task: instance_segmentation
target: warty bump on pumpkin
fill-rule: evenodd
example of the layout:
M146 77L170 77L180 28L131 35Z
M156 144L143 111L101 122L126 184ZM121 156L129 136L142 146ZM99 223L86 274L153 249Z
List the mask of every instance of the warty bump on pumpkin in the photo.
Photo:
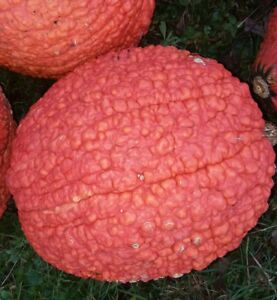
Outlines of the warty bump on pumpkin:
M271 144L264 135L264 122L260 111L250 95L248 86L232 76L230 72L214 60L201 57L173 47L151 46L143 49L136 48L110 54L86 63L58 81L31 109L19 127L13 146L12 160L8 175L8 182L16 202L22 227L28 240L41 257L58 268L81 277L120 282L155 279L165 276L177 277L192 270L202 270L214 260L239 246L242 239L268 207L267 201L273 184L274 154Z

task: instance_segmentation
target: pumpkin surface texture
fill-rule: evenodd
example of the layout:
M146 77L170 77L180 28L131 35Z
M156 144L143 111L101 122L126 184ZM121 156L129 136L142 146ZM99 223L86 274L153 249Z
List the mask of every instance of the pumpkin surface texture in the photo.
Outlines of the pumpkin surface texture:
M150 23L154 8L155 0L105 0L81 0L77 1L61 0L37 0L33 1L21 0L0 0L0 65L5 66L12 70L33 76L44 77L59 77L68 72L91 57L95 57L110 51L136 45L147 30Z
M107 55L83 65L58 81L47 92L30 110L18 129L13 146L11 166L7 178L18 208L20 221L27 238L41 257L58 268L81 277L89 277L101 280L126 282L140 280L145 281L166 276L177 277L194 269L201 270L218 257L239 246L242 239L268 207L267 201L273 183L271 178L274 172L274 153L271 145L263 133L264 123L260 110L251 98L248 86L232 76L223 66L211 59L206 59L172 47L151 46L144 48L135 48Z
M7 170L9 166L11 146L11 142L14 132L14 124L10 107L2 91L0 86L0 216L1 218L6 208L6 204L9 197L9 193L6 185L5 178Z
M268 24L266 33L255 61L255 73L253 81L253 89L256 94L260 97L262 105L266 110L271 110L277 112L277 6L270 16Z

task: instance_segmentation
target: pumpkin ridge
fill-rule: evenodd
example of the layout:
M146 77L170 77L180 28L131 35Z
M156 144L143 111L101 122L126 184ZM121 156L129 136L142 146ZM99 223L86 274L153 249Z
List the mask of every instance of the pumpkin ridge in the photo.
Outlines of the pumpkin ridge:
M215 163L211 163L198 168L194 171L188 172L181 172L169 177L154 181L149 181L140 184L132 188L120 191L116 191L108 190L106 192L98 193L93 193L89 196L85 196L77 201L73 201L65 202L63 204L45 208L41 208L29 209L22 208L20 212L27 213L37 212L44 213L53 213L60 208L67 205L72 204L71 208L78 207L79 203L91 200L93 202L95 197L100 196L104 196L112 194L119 196L125 193L134 193L138 189L144 184L148 186L155 184L160 184L167 181L171 179L175 180L177 182L176 178L180 176L189 175L194 174L201 171L206 170L210 167L215 167L222 164L222 163L227 162L238 156L244 149L250 145L244 144L238 151L230 156L223 159ZM37 194L34 191L34 197L41 196L47 196L54 193L58 191L62 191L63 187L56 190L52 190L49 192ZM262 135L260 139L255 140L251 143L260 142L264 139Z

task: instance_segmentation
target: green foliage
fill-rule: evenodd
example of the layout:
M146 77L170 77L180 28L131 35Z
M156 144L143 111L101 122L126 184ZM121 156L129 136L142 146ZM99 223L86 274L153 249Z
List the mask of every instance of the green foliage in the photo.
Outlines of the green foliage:
M256 227L247 235L238 249L217 260L202 272L193 272L178 279L167 278L145 283L122 284L116 283L105 283L92 280L80 279L57 270L39 258L26 240L20 228L16 209L12 201L0 223L0 300L63 300L67 299L104 300L209 300L217 299L240 300L258 299L267 300L277 299L277 264L276 260L277 250L272 236L277 229L276 198L273 193L268 210L260 220ZM247 81L250 75L250 68L259 46L262 37L256 33L263 24L264 19L276 1L242 0L235 1L215 0L158 0L154 18L149 33L143 38L142 45L154 44L173 45L217 59L242 80ZM39 99L54 81L27 77L0 69L0 83L12 105L16 119L20 121L28 111L29 107ZM251 26L246 26L251 19Z
M184 0L170 1L162 0L158 2L155 16L150 33L144 40L144 44L150 43L176 46L180 48L185 48L193 52L196 52L206 57L211 57L216 59L222 63L236 75L247 82L249 76L250 66L257 51L261 38L257 34L253 34L254 28L248 28L245 31L245 24L247 24L249 19L254 21L253 27L261 25L264 17L273 4L266 5L260 1L223 1L211 0L207 1L201 0Z

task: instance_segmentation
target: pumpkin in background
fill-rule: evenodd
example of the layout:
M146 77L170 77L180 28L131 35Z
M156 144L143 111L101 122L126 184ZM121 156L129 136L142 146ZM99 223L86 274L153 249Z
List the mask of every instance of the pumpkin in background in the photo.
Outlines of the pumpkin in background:
M273 184L274 154L271 144L264 136L264 122L260 111L250 95L248 86L240 81L215 60L207 59L173 47L150 46L143 49L136 48L106 55L83 65L54 84L47 92L30 110L19 126L13 145L12 158L7 180L17 205L21 224L28 240L43 259L60 269L81 277L123 282L155 279L165 276L178 277L193 270L200 270L206 267L215 259L238 247L242 239L268 207L267 201Z
M136 45L147 31L151 20L155 4L155 0L120 0L116 1L110 0L82 0L78 1L58 0L47 1L43 0L30 1L22 0L0 0L0 64L14 71L38 77L59 77L68 72L91 57L95 57L116 49L120 49Z
M272 115L277 113L277 6L270 16L268 24L266 33L255 61L254 70L255 68L252 84L253 82L253 90L255 94L259 97L259 102L264 111Z
M1 218L6 208L6 204L9 197L9 193L6 184L5 178L7 170L9 166L11 146L11 141L14 134L14 129L15 125L12 116L11 108L2 91L0 86L0 216Z

